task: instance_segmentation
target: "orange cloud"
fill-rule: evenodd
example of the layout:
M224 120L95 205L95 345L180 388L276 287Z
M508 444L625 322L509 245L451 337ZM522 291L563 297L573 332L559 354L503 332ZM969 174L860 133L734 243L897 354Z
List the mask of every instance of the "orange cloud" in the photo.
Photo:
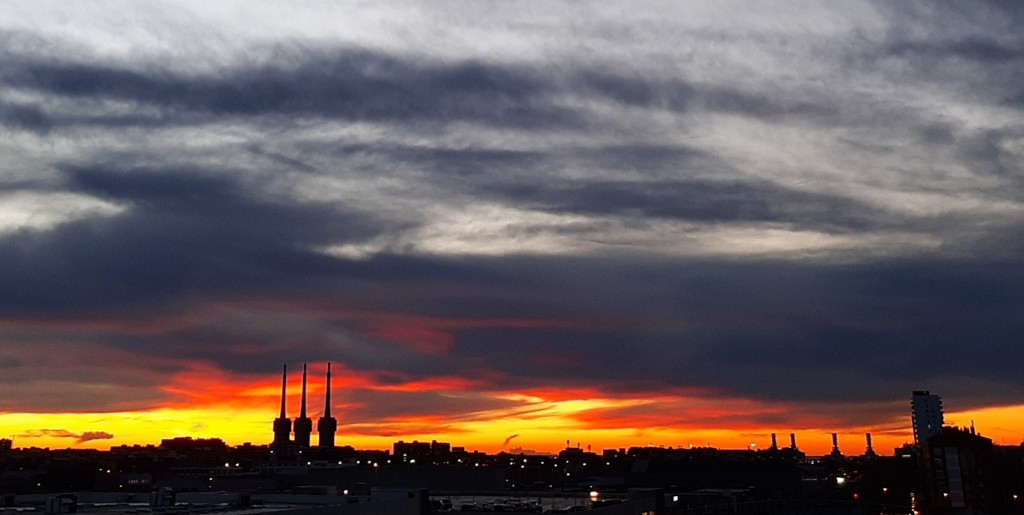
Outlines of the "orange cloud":
M797 433L801 448L812 454L826 454L831 446L829 432L839 432L845 453L862 452L864 432L873 432L876 450L881 453L910 440L909 417L885 420L872 426L850 424L837 414L817 410L824 407L733 398L714 390L667 388L637 383L630 391L610 392L597 386L509 388L502 373L476 370L472 375L448 372L434 375L356 370L334 362L335 411L342 421L342 443L369 448L388 448L394 439L437 439L490 451L499 451L510 434L517 434L517 446L555 452L569 439L591 444L596 448L644 445L745 447L751 443L766 446L771 432L779 433L786 444L790 432ZM136 383L159 382L158 393L164 396L141 409L138 402L111 406L108 413L28 413L14 409L0 416L0 429L29 444L67 445L70 437L39 430L58 426L79 439L79 445L96 447L126 443L154 443L161 438L187 435L224 438L230 443L266 443L270 438L270 422L279 412L280 375L231 373L211 363L180 357L154 357L137 350L83 342L90 352L58 353L56 343L19 344L20 358L36 361L48 360L51 367L72 367L84 375L99 370L110 376L110 362L144 363L154 370L185 370L145 378L151 371L140 368L119 372ZM208 303L180 313L150 315L128 320L107 320L100 316L82 316L59 323L27 318L0 321L3 326L69 328L147 335L188 328L198 324L214 324L226 317L281 314L301 320L340 321L356 333L401 344L422 354L444 353L452 347L457 330L491 328L593 328L594 320L569 318L559 319L447 318L319 305L310 301L234 299L230 302ZM975 421L980 431L998 443L1016 445L1023 439L1024 411L1014 406L952 412L946 420L962 425ZM441 412L413 414L399 410L372 417L345 417L368 407L356 392L381 393L381 399L422 399L414 395L434 392L457 393ZM309 413L315 417L322 407L324 363L310 364ZM573 365L573 355L544 350L524 357L529 363L553 367ZM299 376L294 370L289 374L288 395L289 414L294 416L299 404ZM268 351L239 339L222 344L226 352L244 354ZM487 400L468 408L462 401L471 398ZM617 320L595 323L615 327Z

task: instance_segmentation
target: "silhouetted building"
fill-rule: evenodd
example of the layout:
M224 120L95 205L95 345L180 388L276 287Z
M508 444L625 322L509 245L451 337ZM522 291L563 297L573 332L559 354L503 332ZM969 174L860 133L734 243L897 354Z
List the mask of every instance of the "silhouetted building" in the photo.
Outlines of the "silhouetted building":
M763 459L780 460L794 462L802 461L806 456L796 448L795 445L795 435L791 434L791 438L794 442L790 447L785 448L781 448L778 443L778 438L776 433L770 433L771 443L769 447L763 450L756 451L757 456Z
M228 448L226 443L221 438L195 438L187 437L177 437L169 439L162 439L159 447L165 449L183 452L196 452L223 451Z
M914 443L921 447L929 438L939 433L943 425L943 413L941 399L938 395L933 395L927 390L913 391L911 406Z
M982 510L986 511L993 506L997 496L994 487L993 446L991 440L964 429L949 427L943 427L940 432L927 440L925 471L928 480L926 486L929 490L930 503L934 510L939 513L960 509Z
M436 465L447 464L451 462L453 458L453 453L451 444L446 442L439 442L434 439L431 443L431 458Z
M902 458L914 458L920 454L920 450L919 447L913 444L906 443L902 445L894 448L894 456Z
M317 426L319 437L319 447L324 448L335 448L335 437L337 429L337 420L331 416L331 363L328 362L326 382L325 405L323 415L318 421Z
M411 442L406 442L401 440L393 444L393 454L398 461L403 462L413 462L417 461L424 462L432 457L431 444L427 442L420 442L415 440Z
M300 415L294 422L294 434L295 444L300 447L310 447L311 437L313 426L313 422L307 415L307 367L305 363L303 367L301 396Z
M292 423L286 414L286 396L287 374L287 365L283 365L280 417L274 420L273 425L274 434L273 445L279 448L287 446L290 441L290 436L292 427Z

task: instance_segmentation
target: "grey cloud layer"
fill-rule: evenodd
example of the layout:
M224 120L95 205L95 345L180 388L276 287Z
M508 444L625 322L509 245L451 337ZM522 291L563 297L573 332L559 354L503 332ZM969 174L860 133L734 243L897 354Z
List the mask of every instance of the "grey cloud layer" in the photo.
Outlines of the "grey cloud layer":
M0 337L13 343L0 352L0 364L28 376L39 366L30 348L41 341L67 349L90 345L141 355L138 366L162 380L187 367L183 354L241 373L273 373L282 361L332 359L384 382L466 375L487 389L595 386L614 394L692 389L779 402L876 406L858 423L877 421L912 388L927 387L975 405L1021 402L1020 347L1023 278L1021 256L1023 39L1006 29L982 35L989 11L963 22L963 32L939 33L942 23L960 23L951 13L919 6L880 9L895 20L883 37L819 39L801 33L782 38L808 66L732 76L747 39L722 26L699 58L725 63L720 70L688 69L688 60L638 63L647 75L588 60L546 63L395 52L339 43L279 41L252 50L259 57L210 70L145 62L103 61L42 45L0 53L0 125L8 139L0 193L74 194L116 207L116 212L76 214L52 227L0 227ZM503 250L425 251L422 238L446 215L469 213L479 206L502 208L498 229L469 218L456 223L500 243ZM430 408L457 414L460 405L441 395L375 391L361 421ZM424 352L373 325L403 325L385 315L418 316L451 343ZM116 321L157 312L181 314L183 320L157 331L128 330ZM542 252L519 242L544 235L558 243L588 241L591 251ZM40 384L9 400L5 410L36 405L52 385ZM68 374L68 380L118 381L92 369ZM646 235L660 251L602 240L631 243L625 232ZM228 312L192 321L192 310L212 303ZM153 401L155 394L116 399L96 409ZM720 248L753 247L752 253L699 252L732 237ZM331 254L325 248L368 247L362 256ZM562 325L510 325L509 319L551 320ZM81 318L55 329L39 324L71 315ZM669 239L686 237L695 249L678 250ZM473 408L508 407L504 403L475 399ZM899 24L928 27L901 34ZM819 70L841 69L845 80ZM838 250L819 242L841 239Z
M655 107L681 113L695 107L768 119L791 116L813 119L838 117L838 107L741 91L729 85L696 85L685 79L625 76L610 70L534 69L472 61L453 63L403 59L358 49L325 50L299 47L279 50L281 65L240 65L214 74L183 75L147 69L137 70L55 59L41 60L28 56L6 56L0 78L7 86L72 99L129 101L162 109L160 113L150 117L134 114L118 117L104 114L89 118L48 115L37 103L11 104L4 109L4 119L16 127L44 130L56 123L137 124L195 122L193 115L226 116L254 116L274 114L358 120L446 123L465 121L503 127L536 128L578 128L587 123L588 112L565 104L559 100L579 96L635 107Z
M66 172L69 189L130 206L125 212L108 218L74 221L46 232L26 231L5 236L0 261L8 272L0 278L4 291L0 302L10 314L23 311L104 308L111 305L129 306L138 302L169 300L197 287L205 291L229 291L244 284L269 286L293 281L337 268L337 262L305 250L309 245L363 238L378 231L368 223L372 216L347 212L342 206L282 203L269 196L261 198L246 194L240 181L201 174L189 169L111 171L107 169L69 167Z

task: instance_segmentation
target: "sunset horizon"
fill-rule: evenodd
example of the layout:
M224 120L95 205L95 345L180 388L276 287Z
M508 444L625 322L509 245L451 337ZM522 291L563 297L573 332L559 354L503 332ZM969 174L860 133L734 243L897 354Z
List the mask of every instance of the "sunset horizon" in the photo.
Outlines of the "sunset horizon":
M745 410L784 412L746 400L743 408L721 406L719 401L662 397L656 398L600 397L547 399L531 394L504 392L444 392L452 398L480 396L520 400L514 408L465 413L443 417L424 415L346 423L346 415L360 412L359 402L346 401L333 404L332 412L339 420L337 445L364 450L390 450L396 441L443 441L470 451L553 454L572 446L594 451L635 447L744 449L768 450L773 432L780 448L790 447L790 434L797 439L798 448L809 456L825 456L832 450L831 433L838 433L841 452L854 457L866 452L865 433L872 434L873 450L880 455L891 456L896 448L914 444L908 400L903 398L906 409L887 424L855 427L834 427L827 425L758 427L737 419L732 426L700 426L708 411L738 413ZM17 447L104 449L125 445L159 445L161 440L183 437L220 439L229 445L270 445L273 437L270 423L280 408L279 380L239 385L237 397L196 403L193 407L170 403L156 408L119 412L89 413L0 413L0 435L8 435ZM1024 445L1020 430L1024 421L1022 406L998 406L946 412L947 426L975 429L998 445ZM323 413L324 389L320 378L313 377L308 390L309 415L315 422ZM658 415L659 409L688 404L692 409L676 416L694 421L675 427ZM296 376L287 397L288 417L296 417L301 400L300 385ZM616 419L601 418L601 412L631 407L633 416ZM179 387L164 387L167 392L189 395ZM347 398L346 392L335 389L334 397ZM315 363L310 372L321 372ZM648 411L634 411L638 405Z
M575 2L408 0L280 3L261 0L0 1L0 436L18 448L99 449L188 437L287 447L280 412L282 366L287 366L287 419L299 416L302 366L308 364L307 428L324 413L326 364L332 365L331 407L338 446L387 450L397 441L441 441L486 453L644 447L765 450L773 432L785 448L792 432L808 456L831 454L833 432L844 456L861 456L870 432L877 455L914 442L910 402L915 390L942 397L946 425L973 429L996 446L1021 448L1024 434L1024 7L1012 2L706 0Z

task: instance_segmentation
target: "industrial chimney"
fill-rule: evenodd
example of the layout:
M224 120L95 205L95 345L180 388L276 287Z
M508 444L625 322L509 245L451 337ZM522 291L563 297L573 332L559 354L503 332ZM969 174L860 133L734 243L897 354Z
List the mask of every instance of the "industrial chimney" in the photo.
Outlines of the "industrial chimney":
M292 427L292 422L286 415L286 395L287 373L287 365L283 366L281 399L280 414L278 418L274 420L273 426L274 434L273 445L279 448L285 446L289 443L290 435Z
M311 419L307 415L307 369L306 364L303 365L302 386L302 390L300 416L295 420L294 425L295 443L300 447L309 447L310 443L313 424Z
M838 438L837 433L832 433L832 450L830 456L835 457L841 457L843 456L839 448L838 443Z
M317 427L319 435L319 447L324 448L331 448L335 447L335 436L337 428L337 420L331 416L331 363L328 362L326 383L325 406L323 415L318 421Z

